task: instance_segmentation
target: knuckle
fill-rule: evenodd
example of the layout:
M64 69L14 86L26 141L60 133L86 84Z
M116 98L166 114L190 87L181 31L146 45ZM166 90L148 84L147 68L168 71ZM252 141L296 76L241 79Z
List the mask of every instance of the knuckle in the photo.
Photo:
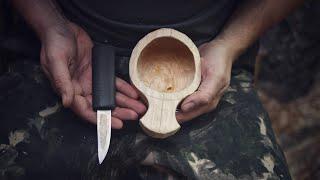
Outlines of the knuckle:
M69 79L64 75L55 75L57 74L53 75L52 82L56 88L60 93L66 93L70 94L71 92L73 95L74 91L74 87L71 81L69 81Z
M57 80L53 80L55 81L53 83L57 91L61 93L63 89L62 90L62 85L61 81Z
M202 95L199 99L201 103L202 104L206 105L210 104L211 100L211 96L208 94L206 93Z

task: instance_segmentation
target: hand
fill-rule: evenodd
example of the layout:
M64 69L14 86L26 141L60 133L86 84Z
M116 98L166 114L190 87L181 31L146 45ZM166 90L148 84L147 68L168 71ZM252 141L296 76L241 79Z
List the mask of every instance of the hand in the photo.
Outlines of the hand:
M208 112L215 109L222 95L229 85L231 75L232 63L236 56L233 56L233 53L228 50L220 41L212 41L212 42L204 44L200 46L199 50L201 58L201 73L202 79L198 90L189 96L182 102L181 107L181 112L178 112L176 116L179 122L184 122L192 119L200 115Z
M40 56L42 68L49 79L56 92L61 96L64 107L69 107L78 115L84 119L92 123L96 123L96 114L92 109L92 76L91 53L93 44L90 38L84 30L75 24L69 22L66 26L61 27L54 29L50 32L46 32L46 36L42 39L41 58ZM122 120L135 120L146 111L146 107L138 100L138 94L136 90L123 80L116 78L116 104L117 106L112 113L112 127L118 129L122 128L123 125Z

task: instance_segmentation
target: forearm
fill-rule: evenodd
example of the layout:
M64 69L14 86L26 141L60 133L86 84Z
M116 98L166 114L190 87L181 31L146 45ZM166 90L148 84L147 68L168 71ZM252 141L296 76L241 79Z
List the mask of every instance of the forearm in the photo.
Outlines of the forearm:
M276 23L277 23L287 16L288 14L301 4L302 4L303 0L246 0L240 5L232 16L216 39L223 43L226 47L237 55L239 55L246 49L255 41L269 28Z
M44 38L45 35L49 32L53 31L57 31L61 33L64 33L65 29L61 27L67 23L67 20L65 18L61 13L55 1L56 0L12 0L14 6L31 26L36 32L40 39Z

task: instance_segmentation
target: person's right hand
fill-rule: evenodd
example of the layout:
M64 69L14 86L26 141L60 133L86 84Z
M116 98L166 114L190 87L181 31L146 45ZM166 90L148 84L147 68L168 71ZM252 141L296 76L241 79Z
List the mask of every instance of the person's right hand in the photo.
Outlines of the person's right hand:
M83 29L76 25L70 22L58 28L53 28L47 31L41 39L42 45L40 59L42 68L49 79L53 87L62 98L63 107L69 107L78 115L84 119L92 123L96 123L96 114L92 109L92 79L91 52L93 44L89 36ZM144 114L146 110L145 105L138 100L138 92L129 84L120 78L116 78L116 107L112 113L112 127L118 129L122 128L123 124L122 120L137 120L138 116Z

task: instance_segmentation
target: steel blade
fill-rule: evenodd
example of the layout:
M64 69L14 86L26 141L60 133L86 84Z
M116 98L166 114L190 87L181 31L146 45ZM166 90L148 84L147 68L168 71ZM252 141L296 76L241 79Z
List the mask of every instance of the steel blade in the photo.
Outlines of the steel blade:
M111 110L98 110L97 113L97 128L98 146L98 154L99 164L101 164L105 158L107 154L109 148L111 136Z

